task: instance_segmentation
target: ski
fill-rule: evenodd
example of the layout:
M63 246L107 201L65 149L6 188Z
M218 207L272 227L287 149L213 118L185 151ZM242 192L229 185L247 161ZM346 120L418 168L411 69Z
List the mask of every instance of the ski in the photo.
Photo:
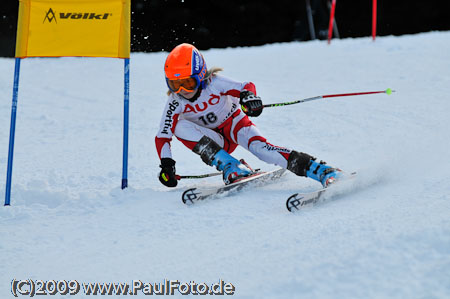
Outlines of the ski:
M191 205L199 201L209 198L213 198L219 196L227 196L235 193L251 186L258 186L264 183L275 180L279 178L283 175L286 170L284 169L279 169L266 172L257 172L250 176L246 177L239 181L228 185L218 187L192 188L188 189L182 193L182 200L184 204Z
M349 177L338 181L328 187L323 188L312 192L304 193L296 193L292 195L287 199L286 203L286 207L290 212L294 212L299 210L306 206L311 206L319 202L326 197L329 198L337 194L341 194L344 189L338 187L344 187L345 183L352 179L356 177L356 173L351 173Z

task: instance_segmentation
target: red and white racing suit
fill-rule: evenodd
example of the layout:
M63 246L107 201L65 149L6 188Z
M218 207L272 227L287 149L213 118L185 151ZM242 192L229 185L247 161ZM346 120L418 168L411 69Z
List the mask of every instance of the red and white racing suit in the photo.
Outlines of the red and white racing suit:
M256 94L254 83L248 82L241 83L219 75L213 75L197 99L193 103L174 93L170 94L163 112L159 130L155 139L156 146L159 158L172 158L170 143L174 134L184 145L192 150L200 139L205 135L212 139L226 151L231 154L239 144L263 161L286 168L291 150L269 144L244 112L239 108L240 91L247 90Z

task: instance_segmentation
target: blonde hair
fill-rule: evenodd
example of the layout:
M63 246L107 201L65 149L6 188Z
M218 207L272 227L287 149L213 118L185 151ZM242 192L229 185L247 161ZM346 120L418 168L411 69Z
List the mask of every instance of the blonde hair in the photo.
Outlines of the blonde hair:
M207 85L209 83L208 81L219 72L224 70L222 69L224 68L217 67L213 67L210 69L208 69L203 80L203 81L207 81ZM167 94L169 97L172 93L173 92L169 89L167 92Z
M213 67L207 71L205 76L204 80L208 80L209 79L213 76L215 76L218 72L223 71L223 68L217 67Z

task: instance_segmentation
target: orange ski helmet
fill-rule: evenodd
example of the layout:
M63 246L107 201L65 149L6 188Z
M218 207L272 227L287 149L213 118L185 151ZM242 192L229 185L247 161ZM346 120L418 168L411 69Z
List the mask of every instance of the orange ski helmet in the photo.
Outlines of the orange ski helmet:
M179 93L182 89L189 92L196 90L200 85L204 86L204 82L203 82L207 69L204 59L200 52L191 44L184 43L175 47L169 54L165 62L164 70L165 72L166 82L170 90L175 93Z

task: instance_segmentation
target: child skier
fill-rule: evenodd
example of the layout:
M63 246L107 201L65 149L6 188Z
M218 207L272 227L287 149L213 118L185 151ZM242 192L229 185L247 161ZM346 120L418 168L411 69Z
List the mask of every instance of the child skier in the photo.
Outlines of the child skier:
M341 174L340 170L326 165L323 161L319 162L310 155L270 144L247 116L257 117L262 113L263 107L261 98L256 95L255 85L250 82L240 83L216 74L222 69L214 68L208 70L203 57L197 49L192 45L184 43L179 45L172 50L166 59L164 67L166 82L169 89L167 102L163 112L159 130L155 139L157 151L161 161L159 179L166 187L173 187L177 185L175 162L172 158L170 144L173 135L195 153L199 155L205 163L223 172L223 180L225 184L229 184L241 178L253 174L253 170L242 160L240 161L230 155L239 144L263 161L283 167L300 176L305 176L318 181L325 187L334 182Z

